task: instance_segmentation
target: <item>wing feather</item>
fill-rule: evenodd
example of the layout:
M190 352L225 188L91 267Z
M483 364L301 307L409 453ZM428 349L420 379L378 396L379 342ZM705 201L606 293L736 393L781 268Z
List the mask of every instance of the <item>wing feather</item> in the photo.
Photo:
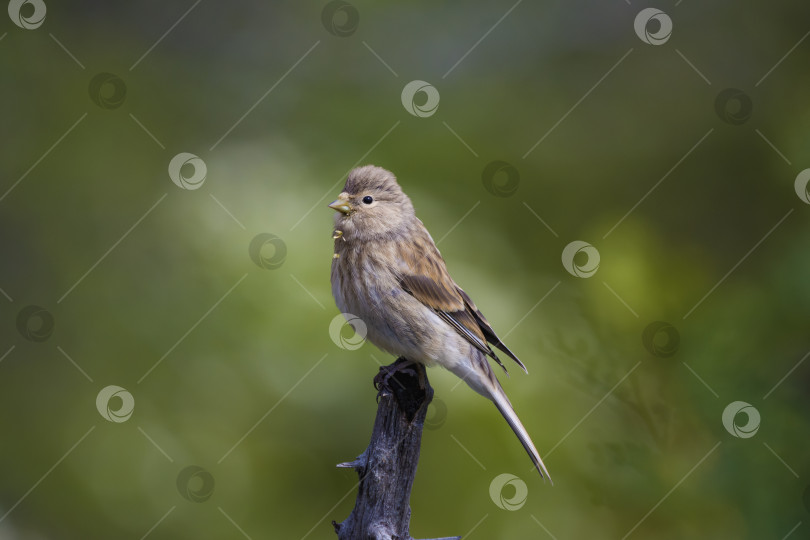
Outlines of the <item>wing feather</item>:
M499 338L490 324L481 312L475 305L471 299L462 289L457 288L464 301L467 308L473 315L486 340L492 344L503 352L519 365L524 372L528 373L526 367L518 358Z
M455 284L448 272L442 257L426 230L422 229L423 234L415 235L416 239L410 249L398 248L397 257L400 265L399 274L400 284L405 291L434 311L472 345L485 354L493 359L508 373L505 367L487 342L491 343L510 357L526 372L525 366L506 346L498 337L492 327L467 294Z

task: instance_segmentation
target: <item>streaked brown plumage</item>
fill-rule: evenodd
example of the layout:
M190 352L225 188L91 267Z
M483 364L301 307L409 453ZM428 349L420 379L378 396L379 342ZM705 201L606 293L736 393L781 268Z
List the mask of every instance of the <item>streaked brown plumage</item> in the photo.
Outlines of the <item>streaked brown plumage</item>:
M336 210L335 221L336 234L331 274L333 295L340 311L358 316L367 326L367 339L386 352L428 365L439 364L463 379L471 388L493 401L522 443L541 475L548 473L532 441L513 409L488 361L490 357L506 370L489 343L513 359L525 372L525 366L500 340L491 326L469 297L450 277L443 259L426 228L415 215L411 201L402 191L393 174L382 168L369 165L352 170L337 200L328 206Z

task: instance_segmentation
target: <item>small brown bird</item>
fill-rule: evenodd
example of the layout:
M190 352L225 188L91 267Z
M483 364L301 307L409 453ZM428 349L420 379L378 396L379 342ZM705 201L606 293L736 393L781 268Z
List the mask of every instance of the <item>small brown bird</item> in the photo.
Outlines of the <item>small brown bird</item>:
M404 194L392 172L369 164L351 171L344 189L329 207L335 210L335 240L331 274L333 296L339 309L360 318L367 327L367 339L385 352L427 365L439 364L462 379L475 391L493 401L519 439L542 476L548 473L530 437L518 417L488 362L488 357L493 359L506 371L488 342L513 359L525 372L525 366L500 340L491 326L469 297L450 277L443 259L428 231L416 216L410 199Z

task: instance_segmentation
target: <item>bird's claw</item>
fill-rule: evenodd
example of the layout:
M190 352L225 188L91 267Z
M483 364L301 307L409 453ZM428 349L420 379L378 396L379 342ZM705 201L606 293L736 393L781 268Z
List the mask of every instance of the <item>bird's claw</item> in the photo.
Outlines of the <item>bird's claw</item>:
M374 387L378 391L377 398L378 402L386 387L390 387L389 383L392 379L402 388L404 388L401 382L394 377L398 373L402 373L410 376L419 378L420 388L425 388L425 382L422 373L414 368L415 362L410 360L400 358L394 364L387 366L381 366L378 373L373 380Z

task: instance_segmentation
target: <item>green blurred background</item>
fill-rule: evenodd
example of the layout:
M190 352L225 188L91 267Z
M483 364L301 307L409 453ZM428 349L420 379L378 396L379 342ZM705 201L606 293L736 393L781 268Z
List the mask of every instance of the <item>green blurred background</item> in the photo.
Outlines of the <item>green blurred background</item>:
M140 538L334 538L329 521L345 519L354 503L356 475L333 466L358 455L368 442L375 411L374 373L391 360L368 343L353 351L336 345L353 333L347 326L333 341L328 328L337 314L330 290L332 212L326 208L355 164L373 163L393 170L440 247L451 272L530 369L528 377L516 369L502 382L545 459L556 485L543 482L495 408L444 371L429 371L436 392L411 502L413 537L518 538L810 538L810 418L810 333L810 208L793 182L809 166L810 4L664 1L638 35L633 23L649 2L314 2L47 2L47 17L33 2L18 7L23 19L0 16L0 356L0 539ZM563 248L579 239L599 250L600 266L591 277L574 277L561 263ZM416 117L403 106L401 91L410 80L427 81L440 95L439 109ZM169 162L182 151L199 156L207 170L204 182L183 190L169 178ZM96 408L97 395L112 384L133 395L134 411L126 421L108 421ZM724 428L722 413L735 400L752 406L738 415ZM278 237L250 255L251 240L262 234ZM499 491L493 480L504 472L518 477ZM108 403L112 412L126 405L121 392ZM493 161L505 162L492 177L484 173ZM588 256L580 252L571 264L586 268ZM194 177L203 168L185 165L182 175Z

